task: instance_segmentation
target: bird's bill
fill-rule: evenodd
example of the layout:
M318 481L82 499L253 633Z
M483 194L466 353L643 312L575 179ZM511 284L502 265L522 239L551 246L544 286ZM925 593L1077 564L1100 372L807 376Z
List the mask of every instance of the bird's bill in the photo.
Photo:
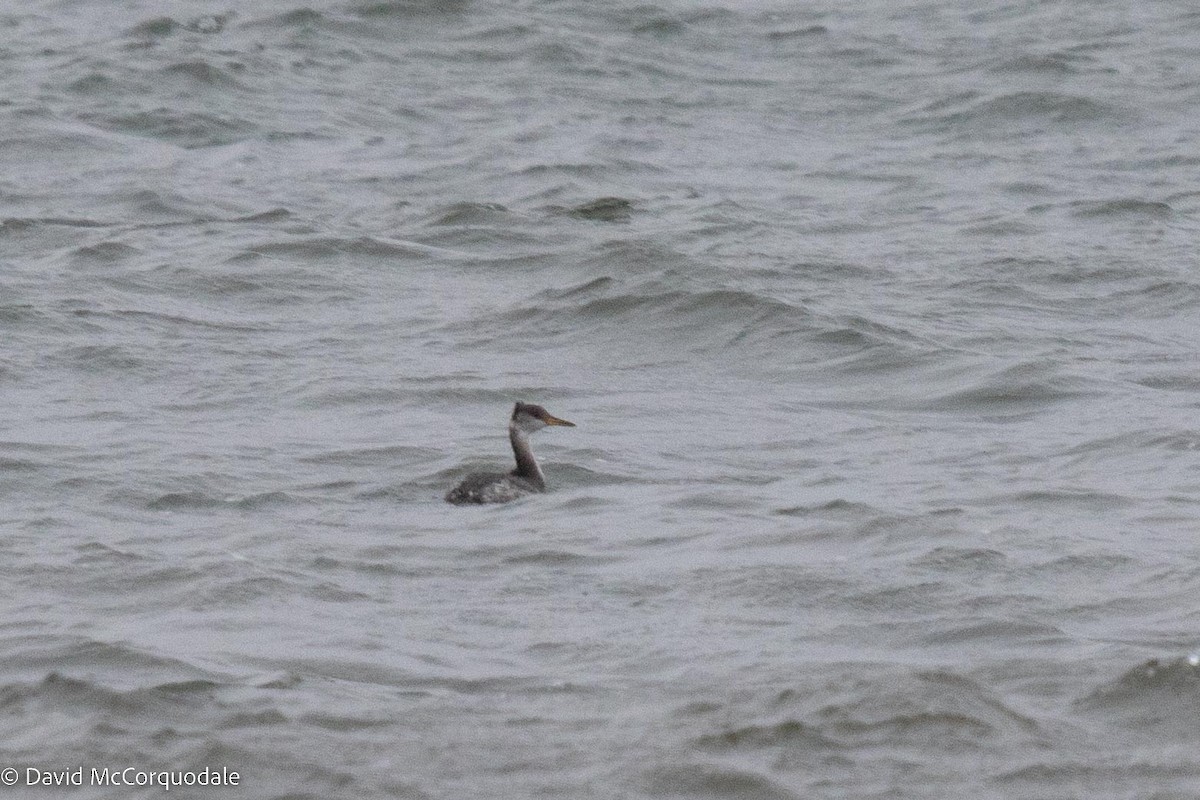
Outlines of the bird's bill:
M549 426L560 426L575 427L574 423L553 416L547 413L541 420Z

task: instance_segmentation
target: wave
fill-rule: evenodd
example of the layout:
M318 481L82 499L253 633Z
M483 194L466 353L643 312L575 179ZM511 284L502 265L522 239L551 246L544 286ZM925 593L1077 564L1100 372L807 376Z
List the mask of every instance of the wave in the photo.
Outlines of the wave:
M1012 121L1037 120L1058 123L1079 123L1119 117L1120 113L1115 107L1086 97L1058 92L1038 91L1022 91L1002 95L981 102L966 110L952 114L946 118L948 122L975 124L989 124Z
M315 9L306 6L287 11L246 21L241 26L250 29L261 28L285 30L294 28L298 28L307 30L319 27L326 21L326 16Z
M146 508L155 511L182 511L216 509L245 510L257 510L280 506L297 505L304 501L290 493L281 491L266 491L243 496L220 496L200 490L185 490L162 494L146 502Z
M244 118L214 112L178 110L162 107L154 109L121 113L89 112L80 114L80 118L100 129L152 139L186 148L194 148L225 145L257 136L260 132L256 126Z
M1150 659L1130 668L1113 681L1098 687L1076 704L1081 708L1092 710L1113 710L1155 714L1174 709L1181 714L1192 714L1177 704L1193 706L1200 701L1200 658L1195 655L1168 660Z
M353 6L348 10L354 15L372 20L393 18L402 21L415 17L451 15L463 14L469 7L467 0L379 0L375 2L364 2Z
M902 118L905 124L933 132L957 131L962 136L991 138L1022 133L1033 127L1039 129L1049 126L1103 125L1124 122L1132 112L1111 103L1076 94L1048 91L1017 91L984 98L978 92L964 92L944 97L923 106L918 113L911 113Z
M193 33L210 34L221 33L233 16L232 12L225 14L207 14L194 17L182 22L168 16L154 17L143 21L127 31L126 36L136 40L155 40L169 37L182 31Z
M937 395L920 403L919 407L934 411L968 412L988 415L999 414L1005 415L1043 410L1047 407L1101 393L1092 380L1081 377L1060 374L1048 363L1030 361L1017 364L973 379L970 385Z
M754 691L740 686L734 693L711 693L703 703L690 703L675 714L679 727L690 732L674 759L695 772L687 786L691 794L740 797L743 785L752 796L812 796L816 786L810 782L814 773L829 778L829 764L840 763L859 765L888 760L898 752L929 751L985 754L1012 742L1018 746L1039 741L1042 726L1033 718L1010 707L998 694L970 678L948 670L911 670L890 665L849 664L818 670L825 677L819 685L809 685L801 675L793 686ZM652 786L678 775L681 766L652 767L647 774ZM736 769L726 773L724 765L736 765Z
M1077 712L1089 716L1100 716L1113 725L1129 731L1141 731L1160 741L1165 738L1176 741L1196 742L1195 709L1200 706L1200 654L1166 660L1150 659L1129 669L1115 679L1099 686L1073 704Z
M773 368L782 369L805 363L834 363L840 359L850 359L879 348L889 348L886 354L876 354L879 363L843 363L838 367L845 370L911 366L911 356L926 344L902 329L858 315L833 316L812 311L808 306L745 289L721 288L687 290L672 285L680 283L666 276L632 284L607 274L564 288L544 291L531 301L469 320L451 323L446 329L464 342L487 347L498 341L536 343L538 347L592 344L605 347L620 342L625 350L657 347L680 358L700 356L736 359L751 355L770 355Z
M173 64L159 70L159 74L168 80L182 79L185 83L214 88L244 88L228 69L224 69L203 60L193 60Z
M798 800L806 795L800 792L791 790L765 773L741 767L713 765L689 760L682 763L654 768L646 775L646 783L651 795L655 797L710 798L755 798L759 800Z
M1073 204L1074 212L1079 218L1129 218L1166 219L1174 215L1175 211L1168 203L1137 198L1120 198L1101 201L1080 201Z

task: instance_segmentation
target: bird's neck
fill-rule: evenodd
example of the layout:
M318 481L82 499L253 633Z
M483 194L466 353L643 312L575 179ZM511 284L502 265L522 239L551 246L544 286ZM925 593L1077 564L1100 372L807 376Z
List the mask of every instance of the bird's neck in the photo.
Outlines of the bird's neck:
M530 447L527 434L515 426L510 426L510 439L517 465L513 474L531 481L540 486L544 486L544 477Z

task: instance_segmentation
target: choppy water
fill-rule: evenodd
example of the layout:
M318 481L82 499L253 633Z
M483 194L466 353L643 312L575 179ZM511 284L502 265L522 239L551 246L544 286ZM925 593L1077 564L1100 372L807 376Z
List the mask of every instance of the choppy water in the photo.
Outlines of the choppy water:
M238 789L172 790L171 796L415 798L1195 798L1200 792L1200 638L1198 275L1200 16L1188 3L1046 2L683 3L493 2L61 2L10 5L0 16L0 568L0 767L39 768L237 769ZM505 418L519 398L578 423L534 438L553 491L505 507L452 508L440 498L469 468L506 465ZM113 788L83 787L70 796L113 796ZM164 796L149 786L119 796Z

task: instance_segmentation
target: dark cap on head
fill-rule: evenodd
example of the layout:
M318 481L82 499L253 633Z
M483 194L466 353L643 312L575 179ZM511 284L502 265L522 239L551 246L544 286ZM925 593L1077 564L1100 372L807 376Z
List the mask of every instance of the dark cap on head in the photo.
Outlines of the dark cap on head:
M543 407L518 401L515 403L512 415L514 419L519 413L523 412L536 417L538 411L545 412Z
M520 414L524 414L540 420L547 425L554 425L574 427L574 423L555 417L548 412L541 405L524 403L518 401L515 405L511 419L516 420Z

